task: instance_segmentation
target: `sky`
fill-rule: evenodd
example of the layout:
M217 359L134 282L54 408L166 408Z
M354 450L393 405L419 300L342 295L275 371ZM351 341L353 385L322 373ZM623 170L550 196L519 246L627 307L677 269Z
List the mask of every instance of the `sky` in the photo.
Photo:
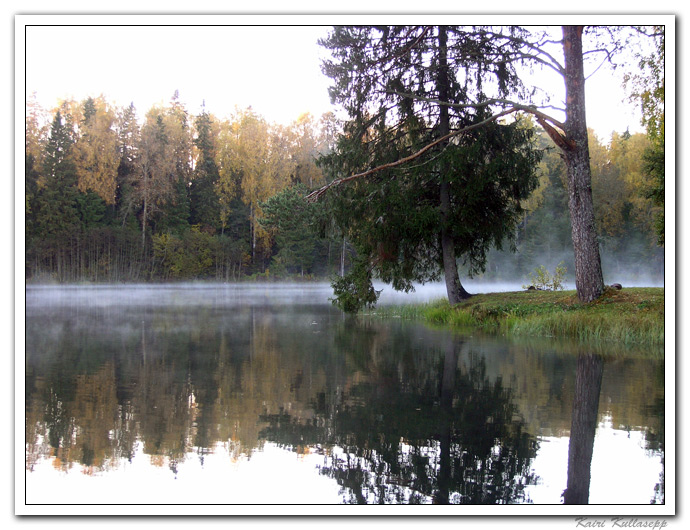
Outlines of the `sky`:
M39 20L27 19L25 68L27 96L35 91L39 102L44 108L53 109L61 99L81 100L102 95L111 103L122 107L133 102L140 117L155 104L167 104L176 90L191 114L199 114L203 103L209 112L221 118L230 117L236 107L245 108L250 106L269 121L288 125L306 111L317 116L332 109L327 90L330 81L321 71L321 63L328 53L316 40L327 35L330 25L265 25L278 23L276 19L257 19L262 25L237 25L238 18L222 19L185 17L170 19L172 25L161 25L160 19L152 21L157 25L135 26L147 21L140 18L89 18L86 26L73 25L84 22L78 18L47 17ZM601 70L587 83L588 123L604 141L615 131L643 132L637 105L627 102L620 76ZM313 23L309 18L289 19L290 24ZM230 26L198 26L194 24L219 23L235 24ZM555 86L562 90L560 79ZM329 21L321 17L317 22Z
M107 27L29 26L26 35L26 89L29 94L35 90L40 103L47 108L55 107L58 99L72 97L79 101L88 96L104 95L107 100L118 105L134 104L140 117L155 104L167 104L176 90L190 113L197 115L203 102L208 111L220 117L229 117L236 107L250 107L270 121L287 124L306 111L319 116L330 109L327 87L328 80L320 71L318 38L326 35L328 27L192 26L113 26ZM185 24L186 17L176 22Z

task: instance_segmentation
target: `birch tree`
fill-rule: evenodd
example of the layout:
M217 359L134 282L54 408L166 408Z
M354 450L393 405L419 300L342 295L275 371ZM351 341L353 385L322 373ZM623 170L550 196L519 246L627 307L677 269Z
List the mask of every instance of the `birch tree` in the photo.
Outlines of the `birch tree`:
M147 227L153 213L158 212L166 201L170 199L173 193L173 177L175 166L175 161L167 134L164 116L160 108L153 108L147 114L145 123L142 127L138 161L138 177L135 188L135 193L141 208L142 249L145 248Z
M79 136L74 147L79 190L83 193L93 191L107 204L111 205L115 203L117 183L117 174L119 162L117 147L117 134L114 128L116 116L114 111L107 104L103 97L95 99L89 97L83 102L82 109L83 114L79 126Z
M257 251L262 242L266 243L268 235L257 221L261 215L260 203L274 195L289 183L289 177L294 171L294 162L289 155L289 141L286 137L286 131L276 126L272 126L263 118L250 108L237 111L232 122L225 125L220 134L220 147L218 151L219 179L217 188L223 208L220 215L227 220L229 203L239 195L244 203L249 206L250 235L252 260L256 257Z

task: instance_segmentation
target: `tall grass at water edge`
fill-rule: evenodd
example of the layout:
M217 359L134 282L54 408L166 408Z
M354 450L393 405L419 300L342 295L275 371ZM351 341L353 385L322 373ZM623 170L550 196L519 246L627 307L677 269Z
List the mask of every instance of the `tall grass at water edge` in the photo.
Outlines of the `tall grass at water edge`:
M369 313L384 317L394 317L421 320L454 328L468 328L519 336L564 337L585 341L609 341L629 345L663 347L665 330L664 321L664 288L630 288L621 290L608 289L598 300L588 304L580 303L575 291L550 292L546 291L525 291L502 293L479 294L455 306L450 306L446 298L422 304L380 307Z

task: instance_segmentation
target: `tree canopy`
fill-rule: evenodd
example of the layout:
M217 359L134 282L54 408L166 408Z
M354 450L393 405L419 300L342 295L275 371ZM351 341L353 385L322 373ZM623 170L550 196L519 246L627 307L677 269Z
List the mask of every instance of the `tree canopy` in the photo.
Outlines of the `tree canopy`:
M521 111L529 112L562 151L568 176L569 207L574 254L576 287L581 301L590 302L602 294L604 287L599 246L596 236L589 161L585 103L585 68L592 60L599 63L594 70L606 62L610 63L629 41L629 27L586 28L581 26L562 26L562 39L556 39L548 30L514 27L440 27L436 30L432 27L404 27L395 32L389 28L373 28L382 34L370 39L374 44L368 47L357 42L357 31L350 33L340 31L343 48L333 54L336 61L344 62L349 53L363 65L348 76L348 68L339 68L326 61L324 70L344 80L332 89L332 97L337 100L338 89L358 81L367 90L379 94L379 100L390 101L394 95L409 99L408 107L436 102L441 124L438 137L411 154L378 165L370 164L369 169L341 177L314 193L312 197L317 198L336 185L369 176L376 172L416 160L438 145L468 132L474 125L451 130L447 122L448 109L491 109L493 113L484 122L494 121L505 115ZM533 102L536 87L526 91L522 79L515 75L517 65L548 68L562 77L565 90L565 121L560 121L539 108ZM424 45L435 32L438 36L440 54L436 56L429 52L416 59L415 65L424 65L423 58L436 57L431 63L435 75L410 77L417 83L404 85L408 78L397 76L391 86L388 75L403 58L425 49ZM361 106L366 111L369 97L362 97L360 91L351 90L352 96L344 98L346 108L352 117L367 124L368 116L355 110ZM460 102L447 97L451 88L449 71L469 72L476 75L464 75L461 93L466 99ZM390 34L407 40L406 45L387 59L381 57L380 50L386 50ZM367 65L381 66L381 70L367 81L360 76L359 71L367 72ZM487 73L495 74L492 98L485 95ZM436 94L430 96L418 89L436 87ZM449 284L449 297L453 303L457 298ZM391 107L382 107L378 112L388 112ZM452 262L450 253L446 252L448 265ZM506 99L508 92L518 99ZM339 35L337 27L331 41ZM447 201L442 200L442 211ZM480 54L484 45L488 49Z
M493 79L503 94L519 87L513 71L490 62L460 62L471 49L490 58L500 54L491 41L477 42L444 27L338 27L324 43L334 58L324 64L324 72L332 78L331 97L346 108L350 118L335 152L322 162L331 176L342 177L376 165L384 168L374 176L339 191L330 204L341 226L347 231L357 251L357 260L348 278L338 280L334 286L342 306L352 310L376 302L371 283L374 274L399 289L411 290L413 281L423 282L438 279L442 271L452 304L469 295L459 280L456 262L461 257L470 275L483 271L487 250L511 237L521 213L521 203L536 186L535 169L540 157L532 142L533 132L523 123L489 123L475 128L487 118L486 108L463 105L471 98L482 100L482 87ZM398 163L428 145L432 147L409 163ZM446 138L452 131L470 128L468 133L451 141Z

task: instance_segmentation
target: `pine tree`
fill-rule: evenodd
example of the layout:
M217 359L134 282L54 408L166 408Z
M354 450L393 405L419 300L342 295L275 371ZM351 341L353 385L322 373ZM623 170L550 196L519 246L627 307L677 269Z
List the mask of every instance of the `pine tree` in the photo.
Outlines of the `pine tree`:
M281 269L303 275L311 272L314 262L316 248L318 239L319 213L315 204L309 202L305 199L307 188L301 184L297 184L282 191L261 204L263 217L260 221L262 227L273 235L277 252L273 258L272 270Z

